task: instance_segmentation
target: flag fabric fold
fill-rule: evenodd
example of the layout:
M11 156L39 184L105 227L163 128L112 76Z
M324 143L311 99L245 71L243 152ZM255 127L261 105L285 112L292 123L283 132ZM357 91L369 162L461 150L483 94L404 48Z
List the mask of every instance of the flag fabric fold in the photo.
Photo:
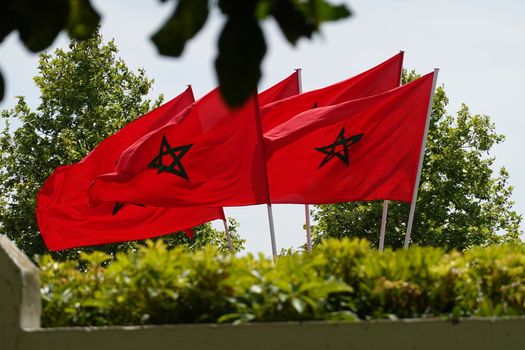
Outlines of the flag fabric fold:
M122 153L115 172L97 177L88 192L93 205L103 202L123 202L166 207L193 206L235 206L268 203L268 193L261 133L257 117L258 109L256 96L250 98L245 105L239 108L231 109L226 105L217 89L215 89L159 128L146 135Z
M308 110L280 125L265 134L265 146L267 154L267 165L272 203L319 204L365 200L384 199L411 202L422 144L434 72L410 83L379 95L346 102L332 106Z
M303 93L271 103L265 104L261 103L261 117L263 133L264 133L294 117L294 116L310 109L328 106L385 92L399 86L404 53L400 52L384 62L358 75L335 84L319 89Z
M78 163L57 168L44 183L37 196L36 215L40 231L47 247L55 251L69 248L149 238L185 229L216 219L224 219L223 208L182 208L170 209L145 206L140 203L133 205L117 201L104 203L96 207L90 206L87 191L89 186L96 176L115 170L115 164L122 152L147 132L157 129L193 103L193 94L190 88L172 100L131 123L99 144L94 150Z
M297 70L289 76L273 86L258 94L259 106L262 107L268 104L290 97L299 94L299 70Z

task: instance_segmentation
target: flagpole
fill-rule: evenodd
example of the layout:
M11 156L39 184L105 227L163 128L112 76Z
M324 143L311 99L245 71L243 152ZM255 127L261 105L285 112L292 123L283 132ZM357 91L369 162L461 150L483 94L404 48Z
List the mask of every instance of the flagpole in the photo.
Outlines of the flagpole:
M304 208L305 210L305 219L306 235L306 239L307 251L310 252L312 251L311 227L310 222L310 215L309 204L305 204ZM297 72L298 76L298 91L300 95L303 92L302 89L302 68L298 68L294 70Z
M307 247L307 251L310 252L312 251L312 247L311 230L310 220L309 205L307 204L305 204L305 218L306 234L307 242L306 240Z
M384 249L385 234L386 228L386 223L388 212L388 208L389 202L388 200L384 200L383 205L382 217L380 233L379 246L379 250L381 253Z
M381 253L384 249L384 243L386 231L386 224L388 213L389 200L384 200L383 205L383 209L381 225L380 234L379 246L379 250ZM399 79L399 84L397 85L401 86L402 84L402 64L403 60L402 58L401 63ZM403 57L404 59L404 52L405 51L401 50L399 52Z
M273 217L273 213L271 203L267 203L267 210L269 222L272 251L272 254L274 261L277 256L277 252L275 236L274 222Z
M439 70L437 67L434 71L432 86L427 113L425 128L420 154L417 174L413 192L413 197L411 203L404 244L404 249L408 248L410 241L411 231L412 229L416 203L419 185L422 169L423 161L425 153L426 142L430 121L432 110L432 106L437 80Z
M226 219L221 220L223 221L225 233L229 248L229 249L232 254L236 253L234 251L233 243L232 242L230 233L228 228L227 221Z
M277 249L276 245L274 223L273 216L273 212L271 204L270 199L269 179L266 164L265 162L264 171L264 175L266 183L267 197L267 209L271 241L272 253L273 261L277 256ZM265 160L264 141L262 131L260 110L257 91L255 91L255 97L256 123L257 131L263 154L262 155Z

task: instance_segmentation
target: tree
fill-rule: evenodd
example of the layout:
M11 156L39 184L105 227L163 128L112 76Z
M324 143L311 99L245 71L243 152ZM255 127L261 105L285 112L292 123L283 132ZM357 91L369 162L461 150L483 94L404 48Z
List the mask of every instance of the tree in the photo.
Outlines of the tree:
M68 51L59 49L52 55L45 53L40 55L39 74L34 80L41 92L41 101L36 111L32 111L23 97L19 97L17 105L11 110L3 111L1 115L6 125L0 137L1 154L0 161L0 233L5 234L30 256L46 251L37 226L34 212L37 191L56 166L76 163L100 142L135 118L144 114L161 102L162 97L153 102L145 98L153 82L146 77L144 71L132 72L121 59L116 58L117 49L112 41L104 45L101 36L96 32L93 37L84 41L72 40ZM111 252L131 248L133 244L116 244L98 248ZM197 230L196 237L209 237L214 232L209 225ZM17 118L23 124L12 133L8 121ZM243 244L239 237L235 236L238 248ZM69 252L60 255L67 256Z
M216 71L223 95L230 105L240 105L255 91L261 75L260 66L266 51L265 38L258 22L273 16L287 40L294 45L302 37L311 38L323 22L338 20L350 16L350 11L343 5L333 5L325 0L220 0L216 2L207 0L178 0L174 11L164 24L151 38L161 55L179 57L183 52L186 43L196 35L204 26L211 8L215 5L221 10L227 19L218 41L219 52L216 62ZM0 4L0 43L11 31L18 31L22 41L29 50L37 52L49 47L59 33L65 28L70 37L79 40L84 40L94 34L101 17L88 0L3 0ZM3 96L4 82L0 73L0 101Z
M512 209L513 203L510 198L512 193L512 187L508 185L508 174L504 167L496 173L491 169L495 158L488 155L493 146L503 141L505 137L496 133L494 125L486 115L472 114L466 105L462 105L456 116L447 115L445 109L449 101L443 88L439 86L435 94L415 214L414 225L411 237L413 243L421 245L440 246L462 250L475 245L484 245L506 241L519 240L521 216ZM315 229L317 242L328 237L363 237L371 241L376 246L378 242L382 209L382 200L372 202L357 202L317 206L314 216L318 223ZM407 204L390 202L387 225L385 244L397 248L403 245L409 208ZM403 79L405 83L416 78L415 72L408 74L404 72Z
M225 232L218 230L212 228L211 224L207 223L198 227L194 231L194 237L190 238L183 234L174 234L158 238L163 240L170 249L178 245L185 245L190 251L194 251L202 249L207 245L211 245L215 246L223 253L228 253L230 250L227 240L225 238ZM235 252L239 252L243 250L245 241L236 233L239 226L238 222L232 218L228 218L228 230L231 237L233 249Z

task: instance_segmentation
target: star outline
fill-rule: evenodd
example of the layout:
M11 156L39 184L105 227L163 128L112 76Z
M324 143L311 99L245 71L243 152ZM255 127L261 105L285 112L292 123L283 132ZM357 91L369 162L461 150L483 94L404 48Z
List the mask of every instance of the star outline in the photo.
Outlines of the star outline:
M174 174L186 180L190 180L185 170L181 161L185 154L189 151L193 144L188 144L180 146L175 147L171 147L165 135L164 134L160 145L160 149L158 154L148 165L150 168L157 169L157 175L165 172ZM168 155L172 157L172 162L167 166L163 164L163 157Z
M348 138L345 137L345 127L343 126L340 131L333 143L326 146L319 147L315 147L314 149L326 155L319 165L318 170L335 157L339 159L348 167L350 163L348 148L352 145L358 142L363 137L364 133L357 134L353 135ZM342 153L336 150L339 145L343 147Z

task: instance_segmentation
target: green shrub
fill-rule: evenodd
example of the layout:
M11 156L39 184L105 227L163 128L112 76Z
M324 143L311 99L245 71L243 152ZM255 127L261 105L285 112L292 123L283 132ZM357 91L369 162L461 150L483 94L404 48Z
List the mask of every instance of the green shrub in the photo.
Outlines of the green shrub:
M442 249L415 247L405 250L379 252L371 248L365 240L328 241L309 254L297 254L279 257L275 263L261 255L240 257L220 253L211 246L195 252L190 252L181 247L169 250L162 241L152 242L132 253L121 253L114 257L99 252L82 255L82 267L77 261L57 262L47 255L39 260L42 273L43 325L48 327L61 326L153 324L182 323L225 323L287 321L376 319L387 318L492 316L525 314L525 249L523 245L507 245L470 249L463 254L456 252L445 253Z

